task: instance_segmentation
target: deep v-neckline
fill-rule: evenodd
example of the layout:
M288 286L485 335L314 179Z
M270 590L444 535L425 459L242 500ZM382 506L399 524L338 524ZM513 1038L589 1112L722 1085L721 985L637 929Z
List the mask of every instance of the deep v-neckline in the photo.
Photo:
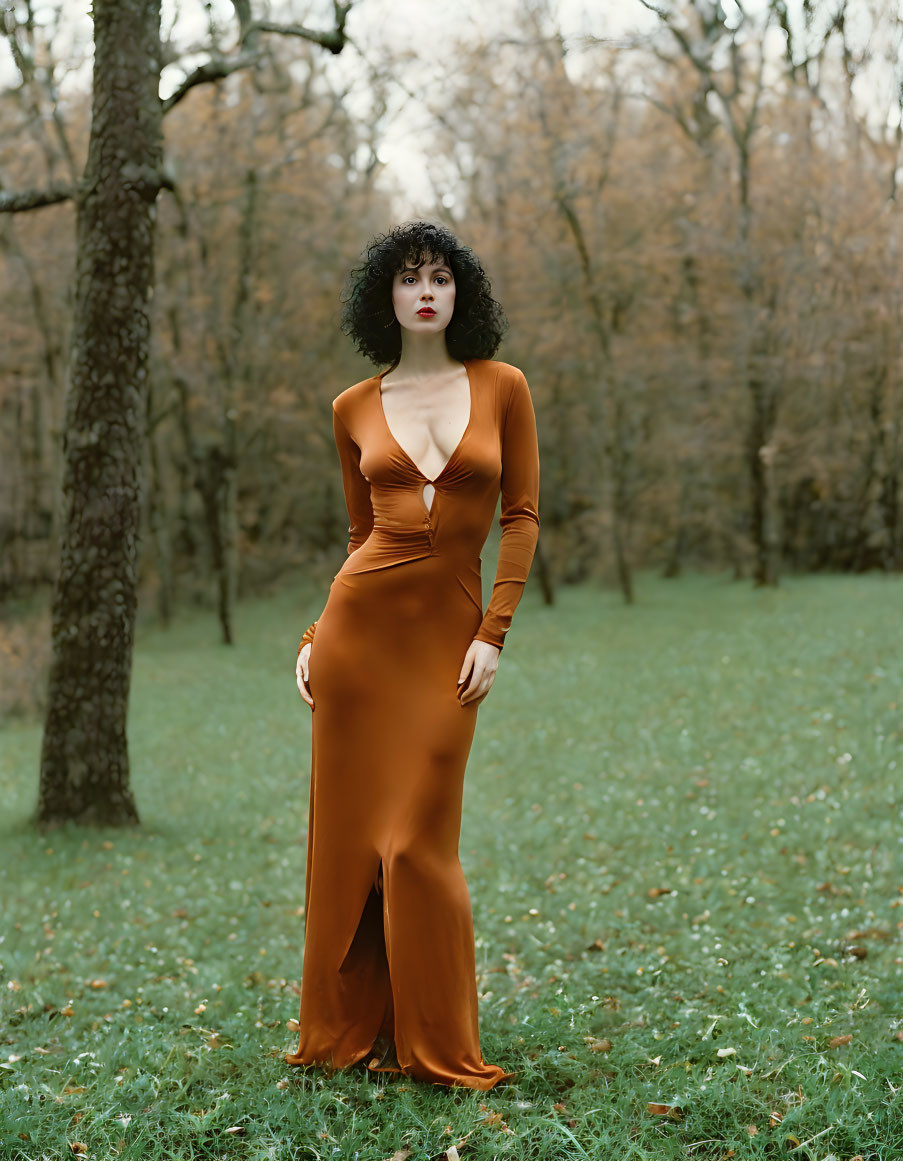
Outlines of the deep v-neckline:
M382 401L382 379L389 369L380 372L375 378L377 389L376 393L378 406L383 423L390 438L401 453L422 479L427 483L434 485L446 472L458 454L474 420L475 405L472 372L467 359L462 361L467 376L470 402L470 408L467 424L457 444L442 469L437 476L431 479L426 475L400 443L392 431L385 413Z

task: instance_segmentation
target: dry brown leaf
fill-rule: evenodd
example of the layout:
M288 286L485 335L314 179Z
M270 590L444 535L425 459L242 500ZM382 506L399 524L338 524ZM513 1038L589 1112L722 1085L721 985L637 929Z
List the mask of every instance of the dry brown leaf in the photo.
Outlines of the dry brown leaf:
M835 1047L839 1047L850 1043L852 1039L852 1034L847 1034L845 1035L838 1036L831 1038L828 1042L828 1047L834 1048Z
M655 887L649 889L648 893L650 897L654 898L662 895L666 895L672 893L673 888L667 887Z
M584 1038L590 1050L596 1052L609 1052L612 1048L612 1042L606 1038L597 1038L589 1036Z
M86 1144L81 1142L76 1141L69 1143L70 1150L77 1155L82 1155L88 1153L88 1148Z

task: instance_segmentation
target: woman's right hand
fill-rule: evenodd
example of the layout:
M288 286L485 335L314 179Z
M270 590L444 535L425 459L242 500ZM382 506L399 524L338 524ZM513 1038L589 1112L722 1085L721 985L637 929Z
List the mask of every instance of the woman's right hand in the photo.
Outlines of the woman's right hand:
M308 687L309 669L309 659L311 648L311 643L307 642L301 649L298 654L296 668L296 678L299 691L304 700L310 705L312 710L314 707L314 703Z

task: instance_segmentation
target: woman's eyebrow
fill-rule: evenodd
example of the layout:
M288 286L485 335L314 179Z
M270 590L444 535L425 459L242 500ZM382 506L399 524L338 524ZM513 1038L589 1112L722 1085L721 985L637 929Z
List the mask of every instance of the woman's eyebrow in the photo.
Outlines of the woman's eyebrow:
M420 267L407 267L402 270L400 274L417 273ZM443 272L451 274L452 273L449 267L441 266L435 269L432 273L438 273Z

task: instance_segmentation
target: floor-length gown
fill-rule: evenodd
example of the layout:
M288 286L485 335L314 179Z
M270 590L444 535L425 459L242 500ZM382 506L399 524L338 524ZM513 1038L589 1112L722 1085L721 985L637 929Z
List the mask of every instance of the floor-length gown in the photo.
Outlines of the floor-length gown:
M459 703L457 681L466 651L474 638L502 647L531 565L538 537L539 456L533 404L524 374L511 364L491 359L466 359L471 414L462 436L440 474L430 481L395 439L382 406L382 373L350 386L333 401L333 424L350 522L348 555L332 583L324 610L300 641L311 641L308 684L314 705L298 1051L284 1055L287 1063L343 1068L372 1055L376 1041L394 1041L399 1071L419 1080L486 1090L512 1075L484 1060L480 1050L473 922L470 897L458 855L464 775L477 717L477 705ZM481 605L480 554L493 520L500 491L502 532L496 577L485 614ZM429 509L422 493L427 483L435 488Z

